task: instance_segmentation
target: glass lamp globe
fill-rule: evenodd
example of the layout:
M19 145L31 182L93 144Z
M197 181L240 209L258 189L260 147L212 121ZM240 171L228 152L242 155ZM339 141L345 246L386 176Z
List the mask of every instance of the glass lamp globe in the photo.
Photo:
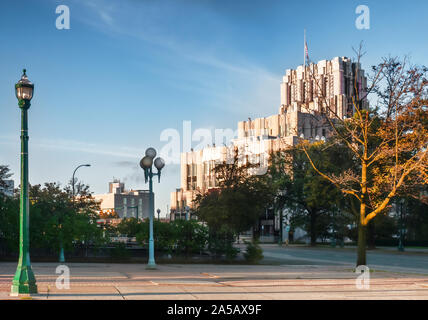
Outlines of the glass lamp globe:
M165 165L165 161L161 158L159 157L155 159L154 164L156 168L160 171Z
M140 162L140 167L143 169L147 169L151 168L151 167L153 163L153 159L151 157L147 156L146 156L142 158Z
M29 101L32 99L34 90L34 84L28 80L28 78L26 74L26 69L23 69L23 74L20 80L15 84L15 88L16 96L18 100L25 100Z
M152 158L153 159L155 158L157 153L155 149L151 147L149 148L145 151L145 155Z

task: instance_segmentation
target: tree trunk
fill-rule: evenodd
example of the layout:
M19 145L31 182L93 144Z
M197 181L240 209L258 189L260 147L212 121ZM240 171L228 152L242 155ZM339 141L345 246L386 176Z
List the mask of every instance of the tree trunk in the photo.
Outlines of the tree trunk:
M368 228L360 223L358 227L358 243L357 254L358 252L357 259L357 266L364 265L366 265L366 229Z
M376 232L375 229L374 221L373 219L369 221L367 230L368 234L367 245L368 243L368 249L371 250L375 249L376 248L375 243Z
M316 228L316 213L313 211L308 213L310 213L310 240L311 246L316 246L317 235Z
M361 265L366 265L366 231L367 227L366 216L366 205L367 183L367 163L364 161L362 161L362 168L361 183L362 187L361 191L360 210L360 217L358 233L358 246L357 267ZM364 152L364 158L367 159L367 145L365 145Z

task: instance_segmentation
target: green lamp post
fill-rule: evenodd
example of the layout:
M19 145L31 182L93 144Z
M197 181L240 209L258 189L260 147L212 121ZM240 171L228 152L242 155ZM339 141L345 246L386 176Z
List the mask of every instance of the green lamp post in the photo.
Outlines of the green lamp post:
M20 184L21 188L20 197L20 227L19 258L17 269L12 282L11 295L16 296L20 294L33 294L37 293L37 289L36 280L31 267L29 248L29 202L28 169L28 110L30 106L30 102L33 96L34 84L29 81L24 68L22 77L15 86L16 95L21 112L21 171Z
M148 148L145 153L145 157L142 158L140 162L140 167L144 170L146 183L149 182L150 209L149 212L149 259L147 269L156 269L156 265L154 257L154 246L153 231L154 209L153 181L153 176L158 176L158 182L160 182L161 170L165 165L165 161L160 157L153 160L156 156L157 152L154 148ZM157 173L153 173L152 168L153 163L157 169Z

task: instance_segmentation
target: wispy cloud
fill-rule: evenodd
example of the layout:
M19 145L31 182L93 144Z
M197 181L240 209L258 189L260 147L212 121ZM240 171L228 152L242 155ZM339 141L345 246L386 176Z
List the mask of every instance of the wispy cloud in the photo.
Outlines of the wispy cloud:
M90 11L89 16L85 15L81 20L102 32L119 37L125 36L150 44L150 50L171 56L171 68L177 68L177 56L183 61L209 69L196 71L187 69L185 73L169 71L168 85L186 90L209 94L216 97L216 103L210 106L235 112L239 114L251 115L266 114L267 110L275 111L279 104L279 85L281 77L250 61L244 56L235 52L229 56L224 52L224 48L218 48L213 44L208 47L195 38L189 39L178 38L178 34L163 26L163 21L171 20L176 18L174 11L176 4L172 2L164 3L125 1L113 4L104 0L81 1L82 6ZM223 77L222 81L200 81L201 78L209 79L215 71ZM230 88L224 88L225 79L231 84ZM153 70L153 72L165 72L160 70ZM218 85L222 86L220 91ZM211 42L215 43L215 39Z
M42 148L55 150L72 151L101 155L115 156L116 157L136 159L141 151L140 149L124 146L109 145L83 142L74 140L60 139L44 139L32 138L31 148ZM19 145L19 138L5 135L6 136L0 136L0 144L11 145Z
M117 162L113 162L114 167L115 166L122 167L135 167L137 165L135 161L115 161Z

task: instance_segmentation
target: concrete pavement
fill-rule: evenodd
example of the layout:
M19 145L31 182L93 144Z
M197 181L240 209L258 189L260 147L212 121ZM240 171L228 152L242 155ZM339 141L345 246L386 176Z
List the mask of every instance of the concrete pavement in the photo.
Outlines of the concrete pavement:
M296 246L281 247L276 244L262 244L265 263L312 265L333 265L337 266L344 265L355 265L357 255L355 247L351 248L347 247L343 248L316 247ZM377 270L410 273L428 274L428 252L422 250L407 252L403 252L381 249L367 250L367 265L371 268Z
M55 283L58 276L55 272L58 263L33 263L33 269L37 279L39 294L31 297L32 299L55 300L71 299L90 300L108 299L127 300L131 299L210 300L235 300L317 299L428 299L428 275L420 275L377 271L370 273L370 288L362 291L356 287L356 277L351 264L335 265L258 265L254 266L244 265L159 265L157 270L146 270L143 264L116 264L66 263L70 270L70 289L58 289ZM10 285L16 268L16 263L0 263L0 299L21 299L9 296Z

